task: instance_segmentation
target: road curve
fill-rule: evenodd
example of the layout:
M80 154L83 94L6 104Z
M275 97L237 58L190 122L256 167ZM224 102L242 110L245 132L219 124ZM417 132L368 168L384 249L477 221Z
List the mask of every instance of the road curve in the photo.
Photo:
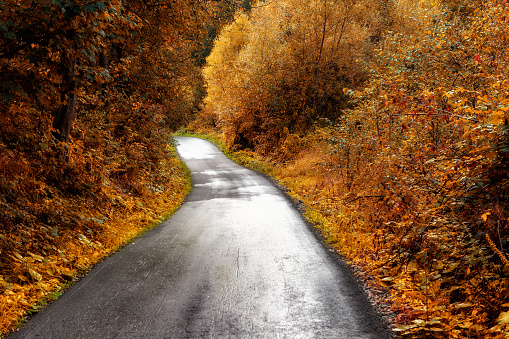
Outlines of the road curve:
M267 179L230 161L210 142L194 138L178 137L178 152L192 172L193 190L179 210L167 221L93 268L90 273L10 338L290 338L369 338L378 339L390 337L389 331L382 325L349 271L322 246L286 196Z

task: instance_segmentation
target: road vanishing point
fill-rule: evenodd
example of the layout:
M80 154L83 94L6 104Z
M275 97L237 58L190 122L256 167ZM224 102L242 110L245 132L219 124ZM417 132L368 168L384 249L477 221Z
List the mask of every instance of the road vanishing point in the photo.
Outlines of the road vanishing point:
M193 189L181 207L172 217L100 263L45 310L36 315L24 326L8 338L63 338L67 339L86 338L296 338L378 339L391 338L390 333L370 304L348 267L323 245L286 195L267 178L232 162L211 143L198 138L176 137L179 155L192 172Z

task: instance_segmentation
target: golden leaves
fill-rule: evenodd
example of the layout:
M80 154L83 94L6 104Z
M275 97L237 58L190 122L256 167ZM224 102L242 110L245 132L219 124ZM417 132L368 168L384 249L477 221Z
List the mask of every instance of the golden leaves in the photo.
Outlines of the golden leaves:
M509 107L504 107L504 108L497 111L495 111L490 115L489 119L491 124L496 125L498 125L502 123L507 119L507 115L506 113L509 109Z
M481 218L486 222L487 220L489 215L491 215L491 212L487 212L483 214L482 213Z
M509 312L501 312L497 320L499 324L509 324Z
M103 226L101 236L78 233L74 235L69 230L57 233L51 242L59 244L59 250L52 250L50 255L44 250L36 253L19 247L10 253L7 262L11 262L11 267L0 266L1 273L8 273L8 276L0 275L0 332L5 333L10 329L18 318L27 310L53 291L63 282L70 279L79 271L83 270L123 244L125 240L130 239L154 221L154 215L161 216L174 210L183 200L186 191L186 181L183 175L183 170L177 158L171 158L167 164L176 170L160 192L152 195L148 194L133 201L139 203L143 200L142 208L135 208L129 213L125 213L125 209L121 204L110 210L110 217ZM82 205L75 201L61 197L58 202L77 215L81 216L83 220L87 219L86 215L93 212L91 206L98 207L88 203ZM48 240L40 240L36 242L30 242L30 246L45 247L49 246ZM16 233L10 233L9 238L16 239ZM44 231L39 231L36 238L40 239ZM3 230L0 235L6 239ZM55 207L54 199L50 206ZM80 225L75 225L78 230Z

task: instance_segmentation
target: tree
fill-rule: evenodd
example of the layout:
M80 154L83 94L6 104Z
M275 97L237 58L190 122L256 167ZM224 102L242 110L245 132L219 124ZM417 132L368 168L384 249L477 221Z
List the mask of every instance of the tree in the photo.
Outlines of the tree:
M341 89L345 86L359 86L367 79L361 61L369 59L373 49L379 42L375 37L390 26L382 18L391 7L377 6L370 1L332 0L303 1L293 0L258 4L254 6L249 16L238 15L235 22L222 30L207 61L204 71L208 92L205 109L216 115L227 136L229 145L237 144L243 147L254 147L267 152L277 152L277 146L290 133L304 134L318 121L327 123L336 121L341 114L341 110L348 106L348 98Z
M105 50L109 40L120 40L127 32L126 24L130 21L129 16L122 14L122 7L119 1L92 2L88 1L35 1L22 3L14 1L4 6L1 13L3 34L0 55L4 63L3 72L7 73L14 72L18 73L17 86L13 87L9 80L2 89L5 98L14 95L24 97L28 92L45 99L38 103L32 98L32 102L52 111L55 136L61 141L68 143L71 123L76 110L77 96L80 85L88 82L103 81L107 76L97 62L98 55ZM15 61L22 63L29 69L26 73L16 67ZM51 100L53 108L47 107ZM51 73L54 77L45 77ZM131 22L133 29L135 24Z

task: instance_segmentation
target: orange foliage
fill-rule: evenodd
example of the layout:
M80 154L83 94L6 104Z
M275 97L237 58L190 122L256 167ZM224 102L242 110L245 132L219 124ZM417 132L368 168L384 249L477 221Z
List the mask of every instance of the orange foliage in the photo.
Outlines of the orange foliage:
M0 7L0 333L5 334L27 310L41 298L58 288L176 208L189 190L185 172L171 144L170 135L179 125L187 121L197 107L195 92L201 85L200 74L194 54L206 34L205 26L218 7L214 2L176 1L128 1L107 0L103 1L35 1L27 2L7 0Z
M328 187L338 187L334 197L330 198L326 188L313 192L296 190L300 198L312 202L311 217L324 225L324 232L339 251L379 277L380 284L391 287L393 306L398 313L399 332L410 337L503 337L508 328L504 315L509 305L509 269L506 256L508 235L507 220L506 120L507 72L501 49L507 38L504 4L492 2L483 10L479 10L474 17L443 18L411 35L396 35L387 40L375 63L370 65L374 75L365 89L357 93L351 92L359 103L355 109L347 111L337 126L319 130L321 146L329 151L320 162L322 177L326 173L331 183Z
M0 217L2 221L0 251L2 262L0 266L0 332L4 333L14 325L16 320L41 298L53 291L64 282L68 281L145 229L173 211L182 201L188 189L183 169L174 151L168 144L163 107L141 104L130 104L126 102L124 108L111 109L99 108L90 111L86 104L75 126L68 164L55 166L59 161L60 146L54 148L50 147L53 140L50 136L36 145L37 152L10 149L0 143Z
M250 147L275 164L274 175L291 190L293 196L306 204L308 217L319 225L331 245L357 265L376 277L379 284L390 289L393 308L398 314L396 331L401 335L414 338L504 338L508 331L509 269L507 253L509 241L508 138L509 85L506 58L509 35L506 3L496 0L476 3L448 1L441 5L425 1L415 4L404 1L387 2L383 8L373 7L393 23L390 32L379 14L351 12L349 31L356 40L349 44L357 60L353 62L338 50L326 57L355 74L361 74L365 82L344 81L339 77L319 76L324 86L314 87L315 71L322 72L325 68L315 66L321 51L329 51L319 39L304 39L296 27L306 21L310 37L324 37L323 41L336 38L324 23L324 16L314 15L310 7L325 8L330 5L347 6L348 2L307 2L289 1L267 6L249 18L240 16L216 42L217 54L212 53L205 75L209 85L205 110L209 117L214 113L229 146ZM313 111L315 94L323 102L329 102L330 96L347 95L331 106L333 111ZM361 19L380 29L353 34ZM289 46L315 57L306 62L296 59ZM272 17L278 17L264 32L251 28L266 23ZM307 18L298 17L297 12L306 7ZM355 2L359 8L369 7L367 2ZM293 81L303 87L283 87ZM299 36L298 42L286 45L295 36ZM330 17L342 12L336 8Z

